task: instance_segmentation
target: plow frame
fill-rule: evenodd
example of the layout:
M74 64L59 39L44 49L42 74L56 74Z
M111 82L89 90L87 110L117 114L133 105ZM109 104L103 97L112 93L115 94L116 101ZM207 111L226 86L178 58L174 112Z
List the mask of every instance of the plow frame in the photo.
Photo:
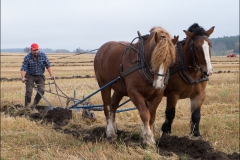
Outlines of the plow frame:
M103 111L103 106L102 104L92 105L87 104L87 105L78 106L79 104L83 104L83 102L84 102L102 90L111 85L120 79L120 77L117 78L111 81L102 87L90 94L84 98L80 100L76 99L76 93L74 90L74 98L70 98L65 95L66 96L59 95L57 89L58 88L59 88L56 84L56 82L54 78L54 83L48 83L49 87L49 90L44 90L47 92L58 96L60 102L63 108L78 111L76 112L80 112L80 109L84 109L88 110L89 113L91 111L89 110L98 111ZM36 86L34 86L35 91L37 92L48 105L50 109L50 110L57 107L51 105L49 101L39 92ZM130 108L119 109L115 112L117 113L134 110L137 108L135 107ZM62 103L60 99L60 97L65 98L67 98L66 107L63 107ZM55 84L56 92L58 93L53 93L51 88L51 84ZM118 108L119 108L124 105L130 101L130 97L129 99L120 104ZM73 101L74 103L72 106L68 107L68 105L70 101ZM60 88L59 90L61 91Z

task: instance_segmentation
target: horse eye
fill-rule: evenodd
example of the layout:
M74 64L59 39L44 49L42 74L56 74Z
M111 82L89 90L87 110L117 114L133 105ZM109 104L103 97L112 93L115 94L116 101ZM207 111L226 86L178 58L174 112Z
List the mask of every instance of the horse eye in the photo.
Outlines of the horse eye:
M195 47L195 49L198 49L198 47Z

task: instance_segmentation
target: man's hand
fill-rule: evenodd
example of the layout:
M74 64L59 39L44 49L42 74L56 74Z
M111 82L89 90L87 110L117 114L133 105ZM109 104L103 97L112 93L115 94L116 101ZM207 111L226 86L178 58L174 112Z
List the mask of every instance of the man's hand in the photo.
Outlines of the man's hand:
M28 80L26 78L22 78L22 83L24 83Z
M51 77L51 80L55 80L55 76L53 74Z

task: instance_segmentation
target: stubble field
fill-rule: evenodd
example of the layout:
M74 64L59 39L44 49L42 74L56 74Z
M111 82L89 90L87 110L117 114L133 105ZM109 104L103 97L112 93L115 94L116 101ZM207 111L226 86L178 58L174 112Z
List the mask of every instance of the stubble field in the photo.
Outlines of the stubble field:
M6 108L21 106L24 104L25 85L21 82L20 75L20 68L25 54L13 54L1 53L1 159L134 159L187 159L204 158L194 156L186 150L176 150L169 148L159 147L159 153L148 148L144 149L141 144L141 122L137 110L126 112L118 113L116 119L119 137L117 141L113 142L109 142L104 136L105 120L103 111L92 111L96 117L95 121L82 118L82 112L73 112L67 124L58 126L54 123L45 123L41 120L37 120L24 114L16 115L12 111L10 115ZM212 147L215 153L222 152L228 155L239 155L239 58L215 57L211 57L215 73L211 76L206 89L207 95L202 107L201 116L200 129L202 136L201 142L208 144ZM92 54L71 55L67 54L48 54L56 78L55 82L62 92L69 97L73 97L74 89L76 92L76 98L79 99L90 94L99 88L94 77L93 63L94 55ZM190 107L189 99L179 100L177 105L176 114L172 128L172 134L167 138L174 143L181 142L181 143L190 142L194 144L196 140L189 135ZM164 97L158 108L154 135L156 140L160 138L162 134L160 130L161 126L164 121L165 99ZM44 96L54 106L63 107L66 103L66 98L60 97L46 92ZM91 98L89 103L94 104L102 104L100 92ZM46 81L46 90L50 90L49 85L51 89L55 94L55 85L48 78ZM130 102L121 108L130 108L134 105ZM48 104L42 99L38 105L45 106ZM50 77L46 70L45 74L46 78ZM34 99L36 91L33 96Z

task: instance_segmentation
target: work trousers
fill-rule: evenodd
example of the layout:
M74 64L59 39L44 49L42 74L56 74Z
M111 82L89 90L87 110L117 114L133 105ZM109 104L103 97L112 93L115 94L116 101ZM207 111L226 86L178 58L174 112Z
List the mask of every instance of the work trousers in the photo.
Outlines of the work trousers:
M34 82L37 86L37 88L39 92L43 95L44 93L45 83L45 79L44 75L31 75L26 73L25 77L27 80L25 84L26 85L25 102L25 107L26 107L31 103L31 99L33 90ZM35 105L38 104L41 99L41 97L39 93L37 93L35 97L34 102Z

